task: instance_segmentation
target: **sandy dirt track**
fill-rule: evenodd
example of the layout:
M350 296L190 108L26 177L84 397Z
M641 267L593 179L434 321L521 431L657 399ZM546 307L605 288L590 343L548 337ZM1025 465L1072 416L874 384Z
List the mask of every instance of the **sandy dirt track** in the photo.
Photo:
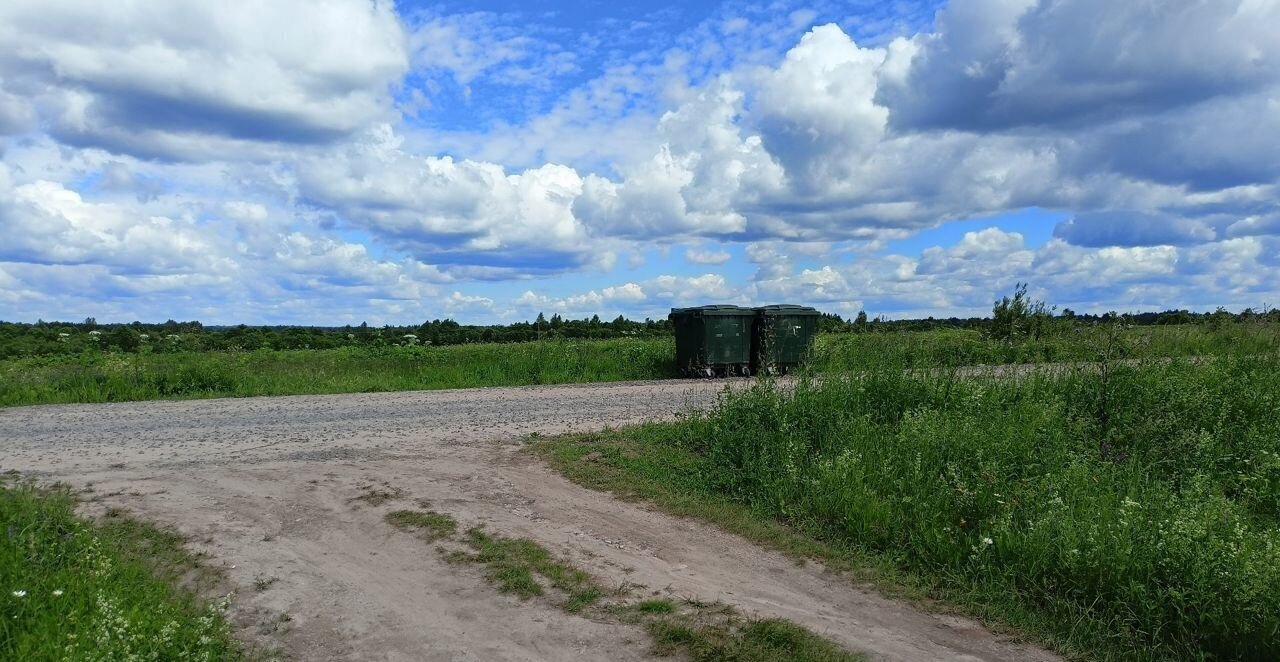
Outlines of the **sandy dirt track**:
M581 431L673 416L688 407L707 406L726 382L671 381L522 388L32 407L0 409L0 467L90 488L100 504L123 507L145 518L176 527L228 569L239 637L298 660L647 660L649 640L640 628L568 614L540 600L523 602L489 587L476 567L446 564L431 546L384 523L383 514L425 499L433 509L453 515L463 528L478 524L500 534L532 538L591 572L605 584L639 583L649 593L723 601L751 615L785 617L878 660L1056 660L1043 650L1003 639L964 619L928 614L884 598L812 563L802 565L724 532L574 486L519 449L525 435ZM371 488L403 490L403 498L375 506L357 499Z

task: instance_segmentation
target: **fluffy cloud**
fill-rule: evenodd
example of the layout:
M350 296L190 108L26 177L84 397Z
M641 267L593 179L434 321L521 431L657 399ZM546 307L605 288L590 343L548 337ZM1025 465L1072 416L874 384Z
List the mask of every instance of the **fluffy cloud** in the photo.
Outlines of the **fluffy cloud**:
M1274 187L1280 174L1280 161L1266 147L1280 137L1280 80L1275 43L1261 27L1280 20L1276 3L1198 4L1156 15L1140 5L1109 12L1088 0L1053 3L956 1L941 15L935 32L899 39L880 49L859 46L834 24L814 28L775 66L736 71L713 80L658 123L658 150L621 166L618 180L589 176L574 211L588 226L618 235L647 239L677 235L746 239L828 240L885 238L952 220L1036 206L1077 211L1082 215L1063 232L1083 241L1156 242L1162 232L1181 243L1212 240L1223 215L1264 216L1276 211L1275 195L1249 196L1250 187ZM1077 36L1092 15L1104 16L1103 34L1080 59ZM1125 225L1104 220L1121 212L1135 220ZM1155 229L1161 218L1170 220L1170 230ZM1108 240L1102 226L1119 229Z
M647 296L642 286L636 283L626 283L622 285L606 287L599 291L593 290L580 294L557 298L541 295L531 291L526 291L512 302L526 313L542 312L577 313L597 313L629 309L636 304L646 301Z
M299 190L309 204L335 212L342 220L372 232L413 256L436 263L516 268L528 273L576 268L612 259L611 253L588 243L588 231L572 212L572 204L583 192L584 182L574 169L551 164L514 174L493 163L420 156L401 149L402 139L384 124L338 150L304 162L299 169Z
M685 250L685 259L694 264L715 266L724 264L731 259L731 254L726 251L720 250L711 250L691 247Z
M1159 6L1141 3L1116 4L1100 0L1037 1L1033 0L977 0L951 3L940 12L934 32L915 36L902 46L912 52L912 64L904 76L886 82L879 99L893 110L894 126L975 129L1099 120L1148 111L1167 110L1275 83L1280 70L1280 45L1272 34L1280 15L1280 5L1267 1L1182 2Z
M258 143L314 143L342 137L388 111L389 91L407 68L405 36L391 4L354 0L219 3L169 2L160 5L138 2L91 3L68 0L40 1L15 0L0 7L0 42L7 44L0 58L0 77L8 95L20 95L48 121L51 134L70 144L106 147L117 152L172 158L235 157L239 153L259 154Z
M0 250L0 259L41 264L98 264L110 266L116 270L142 274L160 274L194 270L231 272L235 265L217 257L222 251L215 239L190 220L154 216L138 217L129 209L115 204L86 202L81 196L57 183L42 180L0 191L7 202L0 203L0 226L4 227L7 240Z

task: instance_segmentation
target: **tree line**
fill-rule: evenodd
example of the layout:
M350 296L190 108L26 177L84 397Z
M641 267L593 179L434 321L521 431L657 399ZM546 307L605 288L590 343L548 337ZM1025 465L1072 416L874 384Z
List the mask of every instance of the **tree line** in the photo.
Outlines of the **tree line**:
M436 319L416 325L374 327L365 323L355 326L330 327L286 325L273 326L261 325L207 326L197 321L168 321L161 323L98 324L92 317L78 323L39 321L35 323L0 322L0 359L30 356L72 355L95 351L139 352L159 353L189 351L286 350L417 345L453 345L471 343L510 343L552 339L594 339L667 336L671 333L670 323L665 319L636 321L620 316L609 322L602 321L598 316L576 320L554 315L548 318L540 314L536 320L503 325L465 325L451 319Z
M510 343L554 339L650 338L672 335L669 320L631 320L621 316L607 322L596 316L576 320L539 314L537 319L504 325L465 325L451 319L436 319L416 325L374 327L367 324L336 327L281 325L207 326L197 321L168 321L161 323L98 324L92 317L78 323L39 321L35 323L0 322L0 359L20 357L72 355L95 351L150 352L330 349L344 347L382 347L412 345L453 345L471 343ZM978 330L1000 339L1037 335L1066 324L1099 324L1117 322L1134 325L1206 324L1215 326L1240 321L1263 320L1280 322L1280 310L1230 312L1220 307L1215 312L1197 313L1183 309L1158 312L1081 314L1066 308L1060 311L1027 297L1025 285L1020 284L1013 294L995 302L991 317L902 319L870 318L864 310L850 319L824 312L818 320L819 333L874 333L924 331L949 328Z

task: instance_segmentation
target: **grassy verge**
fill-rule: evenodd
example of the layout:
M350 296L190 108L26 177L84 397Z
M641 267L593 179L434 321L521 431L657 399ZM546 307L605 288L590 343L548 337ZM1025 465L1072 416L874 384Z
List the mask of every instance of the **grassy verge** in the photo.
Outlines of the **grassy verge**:
M678 422L536 442L532 448L581 485L650 500L673 513L705 519L801 558L814 557L860 573L911 597L938 600L989 621L1012 626L1065 653L1101 659L1277 659L1280 649L1280 363L1274 356L1221 357L1210 364L1175 361L1101 366L1065 374L1001 381L872 369L855 378L826 377L782 390L764 382L748 392L727 394L717 410Z
M163 399L369 392L596 382L667 378L675 375L672 339L557 341L432 347L345 348L328 350L311 350L153 354L92 353L79 356L0 361L0 406L58 403L127 401Z
M1202 324L1132 327L1110 324L1093 326L1059 321L1045 329L1043 335L1000 341L977 329L943 329L924 331L831 334L819 336L811 362L814 371L836 374L865 370L867 366L894 365L906 368L936 368L981 365L1096 361L1107 353L1113 358L1145 359L1234 354L1268 354L1280 349L1280 324L1261 320L1247 323L1228 323L1218 326Z
M457 523L451 516L433 511L399 510L387 514L386 521L399 529L419 534L425 541L447 543L436 548L450 562L482 565L486 578L501 591L527 600L552 593L557 604L567 612L592 618L641 625L652 637L654 654L665 656L684 654L698 662L726 661L763 662L784 659L800 662L857 662L865 658L848 652L794 623L779 619L748 619L723 604L653 598L634 600L628 596L633 589L625 586L612 590L600 584L593 576L531 540L497 535L478 527L469 528L461 537L455 536Z
M74 499L63 491L40 490L24 485L0 485L0 580L0 659L33 661L95 659L179 659L240 660L240 651L231 639L219 605L202 606L189 590L214 579L215 575L185 550L180 536L113 513L94 525L74 516Z

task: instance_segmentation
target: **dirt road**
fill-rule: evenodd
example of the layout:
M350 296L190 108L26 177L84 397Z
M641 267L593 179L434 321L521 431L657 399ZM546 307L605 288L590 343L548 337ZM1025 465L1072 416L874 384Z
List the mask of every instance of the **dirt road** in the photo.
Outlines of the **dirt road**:
M571 615L537 600L524 602L491 588L473 566L447 564L426 544L387 525L384 513L422 500L468 527L481 524L494 533L531 538L589 571L607 585L640 584L649 592L728 603L753 616L787 618L873 658L900 660L1056 660L1040 649L1006 641L963 619L927 614L877 595L811 563L804 566L731 535L575 486L518 450L526 435L581 431L669 417L684 409L709 405L726 382L669 382L35 407L0 409L0 467L89 488L101 504L126 508L142 517L176 527L225 567L235 591L232 614L242 639L298 660L647 660L648 637L637 627ZM378 506L359 498L375 489L400 496Z

